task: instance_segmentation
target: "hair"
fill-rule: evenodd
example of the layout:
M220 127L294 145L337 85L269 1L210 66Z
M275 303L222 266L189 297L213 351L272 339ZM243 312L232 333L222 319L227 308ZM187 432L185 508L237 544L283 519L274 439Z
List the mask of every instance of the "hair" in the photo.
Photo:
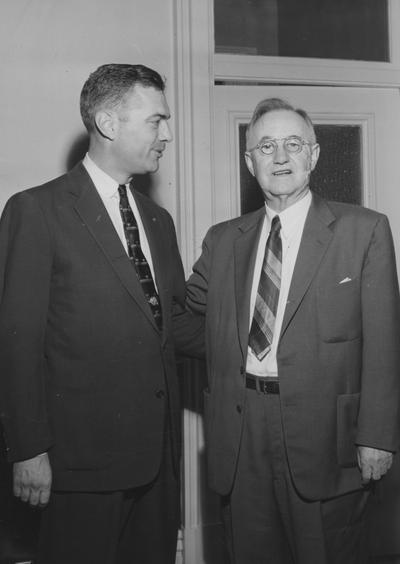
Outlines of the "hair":
M125 96L138 84L147 87L151 87L163 92L165 89L165 80L154 70L143 65L119 64L106 64L101 66L91 73L83 86L80 97L80 109L82 120L89 133L95 129L95 124L94 120L96 112L101 108L117 108L123 101Z
M314 126L311 119L305 110L294 108L290 103L280 98L267 98L258 103L253 113L251 120L246 129L247 138L251 129L263 115L276 110L287 110L298 114L305 122L309 128L311 133L311 142L316 144L316 136Z

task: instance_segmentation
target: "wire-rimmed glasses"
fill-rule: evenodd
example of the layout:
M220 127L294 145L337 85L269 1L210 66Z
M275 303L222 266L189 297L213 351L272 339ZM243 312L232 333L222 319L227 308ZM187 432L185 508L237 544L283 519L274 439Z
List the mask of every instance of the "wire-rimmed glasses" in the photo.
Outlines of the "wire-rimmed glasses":
M246 151L250 153L258 148L264 155L271 155L275 153L278 147L278 142L283 141L283 146L286 152L292 154L297 154L301 152L304 145L313 145L313 143L308 142L297 136L291 136L283 138L263 138L256 146Z

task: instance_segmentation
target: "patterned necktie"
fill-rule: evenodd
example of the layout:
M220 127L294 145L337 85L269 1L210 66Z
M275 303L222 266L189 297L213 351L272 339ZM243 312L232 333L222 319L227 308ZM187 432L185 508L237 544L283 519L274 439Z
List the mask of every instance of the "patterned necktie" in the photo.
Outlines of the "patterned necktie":
M129 257L136 271L139 280L147 301L150 307L156 323L160 331L162 327L162 315L160 301L154 283L150 268L141 248L138 226L128 200L126 186L121 184L118 188L120 199L120 210L127 244Z
M280 235L281 224L279 216L275 216L272 221L270 233L267 241L263 265L260 277L252 323L249 338L249 345L258 359L262 360L270 350L272 342L281 283L282 255L282 243Z

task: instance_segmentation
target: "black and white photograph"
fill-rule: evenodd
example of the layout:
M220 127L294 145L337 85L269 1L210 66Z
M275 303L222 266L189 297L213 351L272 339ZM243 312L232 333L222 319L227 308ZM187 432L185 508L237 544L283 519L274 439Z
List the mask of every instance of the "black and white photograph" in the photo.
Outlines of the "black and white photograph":
M399 0L2 0L0 7L1 130L0 151L0 564L400 564L400 165L400 4Z

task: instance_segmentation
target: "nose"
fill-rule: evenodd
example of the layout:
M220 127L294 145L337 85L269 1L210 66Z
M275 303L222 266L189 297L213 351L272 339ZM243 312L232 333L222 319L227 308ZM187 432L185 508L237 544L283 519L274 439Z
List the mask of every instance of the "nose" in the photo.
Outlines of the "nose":
M170 127L167 121L166 120L162 120L160 124L159 131L159 137L160 141L168 142L172 141L173 138Z
M277 145L276 149L274 153L274 162L280 164L284 163L288 161L288 155L283 142L282 141L277 143Z

